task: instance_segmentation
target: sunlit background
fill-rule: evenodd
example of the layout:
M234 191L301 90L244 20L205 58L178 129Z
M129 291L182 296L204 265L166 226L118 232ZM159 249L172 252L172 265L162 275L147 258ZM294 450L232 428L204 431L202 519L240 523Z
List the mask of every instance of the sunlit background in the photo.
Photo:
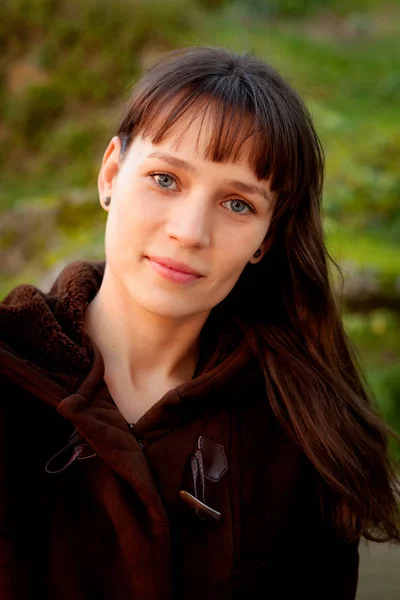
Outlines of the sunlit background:
M57 274L69 262L76 259L103 259L105 215L98 202L97 176L104 150L115 131L121 108L135 79L166 50L189 45L221 45L240 52L253 51L272 64L294 85L309 106L326 153L327 162L324 201L324 220L328 249L343 271L344 287L333 268L331 278L342 300L345 324L379 409L394 428L400 432L400 11L400 2L327 0L45 0L2 0L0 7L0 244L0 299L19 283L31 283L46 291ZM400 597L400 559L380 548L373 558L364 553L358 599L392 600ZM393 445L392 450L400 459L400 450Z

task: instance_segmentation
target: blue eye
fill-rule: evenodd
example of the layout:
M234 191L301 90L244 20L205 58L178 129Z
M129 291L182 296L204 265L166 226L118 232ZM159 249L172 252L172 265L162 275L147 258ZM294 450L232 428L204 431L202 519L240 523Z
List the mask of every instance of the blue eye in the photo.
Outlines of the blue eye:
M166 189L170 189L171 186L167 184L176 182L176 180L170 175L166 173L160 172L156 173L151 173L150 175L154 178L157 185L161 187Z
M235 210L234 208L233 212L235 212L239 214L243 213L243 209L248 208L250 211L250 208L248 204L242 200L228 200L228 202L232 202L232 208L236 203L236 207L239 203L239 209L242 205L242 210Z
M232 200L228 200L225 202L229 202L236 203L236 207L239 203L239 209L241 205L242 206L249 209L247 211L241 210L233 210L230 212L232 212L238 215L248 216L251 213L256 213L255 208L248 202L243 201L245 200L241 200L238 198L233 198Z

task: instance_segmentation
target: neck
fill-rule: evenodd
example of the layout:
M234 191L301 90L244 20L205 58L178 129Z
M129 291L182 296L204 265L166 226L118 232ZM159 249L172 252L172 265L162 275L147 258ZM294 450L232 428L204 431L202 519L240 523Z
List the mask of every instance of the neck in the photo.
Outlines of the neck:
M169 382L176 384L193 378L199 355L199 336L209 312L180 319L164 317L145 310L123 294L117 293L118 289L115 283L111 285L105 273L101 287L96 296L88 306L85 313L85 330L98 346L103 356L105 367L105 378L112 379L117 378L137 388L144 387L150 376L155 380Z

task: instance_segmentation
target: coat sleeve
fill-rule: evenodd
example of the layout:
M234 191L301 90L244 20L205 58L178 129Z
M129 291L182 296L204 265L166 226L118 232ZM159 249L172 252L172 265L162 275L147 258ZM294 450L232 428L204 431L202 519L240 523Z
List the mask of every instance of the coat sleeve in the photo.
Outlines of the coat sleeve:
M40 549L33 525L37 513L34 497L35 475L26 463L25 456L34 454L34 448L24 434L29 422L33 425L29 412L25 413L21 390L16 385L0 375L0 596L1 600L30 600L37 589L37 563L40 553Z
M316 568L319 570L316 573L316 592L319 588L322 597L328 600L354 600L356 596L359 572L359 539L352 542L347 542L340 538L337 533L327 528L322 527L320 534L320 548L316 547L316 553L321 552L316 561Z
M322 513L318 486L318 493L310 493L308 505L303 505L305 518L302 523L298 523L298 536L297 553L299 557L296 567L299 589L304 590L304 595L310 599L339 600L354 600L356 597L359 573L359 548L360 538L350 542L342 537L329 518L324 518ZM323 501L326 508L326 516L331 510L329 495L325 496ZM309 492L313 490L312 485Z
M358 541L351 543L345 543L326 531L320 533L318 540L311 534L308 540L302 536L296 537L293 532L283 532L270 559L257 566L244 577L237 577L232 581L231 600L241 600L245 598L276 598L280 600L303 598L310 600L355 600L357 591L359 562Z
M9 474L12 469L10 462L12 454L7 446L9 438L7 430L9 427L7 411L9 396L12 390L10 386L4 377L0 376L0 388L1 392L0 401L0 597L5 600L22 597L18 589L18 578L14 572L16 563L17 544L16 535L16 530L12 514L10 491L10 478Z
M302 598L309 600L355 600L357 590L359 566L359 541L347 543L326 531L321 531L317 540L312 534L308 539L301 536L296 538L293 531L284 533L276 546L276 551L270 559L261 564L246 576L237 578L233 582L231 599L236 600L248 597L289 599Z

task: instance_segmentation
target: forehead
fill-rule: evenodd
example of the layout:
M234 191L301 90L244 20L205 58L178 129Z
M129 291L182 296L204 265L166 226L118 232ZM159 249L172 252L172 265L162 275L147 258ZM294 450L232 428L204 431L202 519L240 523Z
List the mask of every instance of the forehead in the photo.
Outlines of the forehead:
M156 146L166 146L178 152L189 152L193 155L207 161L219 163L240 163L247 166L254 172L254 151L259 142L253 130L251 117L230 111L223 111L215 102L209 101L197 103L174 119L174 107L165 106L148 125L138 132L142 139L150 142Z

